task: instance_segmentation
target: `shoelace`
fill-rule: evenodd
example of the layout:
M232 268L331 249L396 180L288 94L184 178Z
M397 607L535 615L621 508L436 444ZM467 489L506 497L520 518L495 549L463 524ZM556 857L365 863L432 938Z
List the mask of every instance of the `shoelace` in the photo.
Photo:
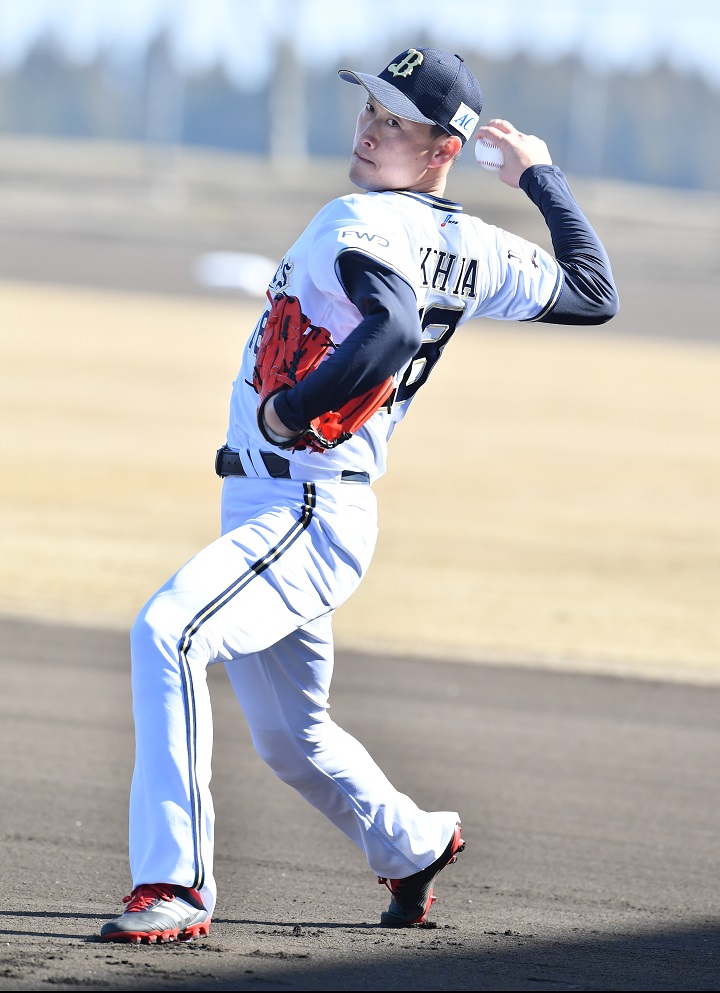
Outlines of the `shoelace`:
M127 908L126 912L132 912L145 910L158 899L165 901L172 901L175 897L174 892L170 889L157 884L142 884L134 889L130 895L123 897L123 903L130 904Z

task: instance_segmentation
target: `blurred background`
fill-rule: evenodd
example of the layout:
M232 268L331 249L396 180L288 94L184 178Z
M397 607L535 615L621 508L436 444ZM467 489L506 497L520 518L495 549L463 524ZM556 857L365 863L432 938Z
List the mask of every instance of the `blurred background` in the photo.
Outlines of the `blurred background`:
M0 263L5 274L187 292L226 289L263 295L257 285L316 208L332 195L347 192L346 162L360 100L358 88L340 83L335 72L344 65L376 72L409 44L459 49L480 80L485 96L483 119L500 116L546 139L555 160L579 187L600 225L608 213L637 230L638 214L644 227L627 263L634 268L665 270L673 287L687 274L694 286L715 274L720 138L720 8L713 0L600 2L452 0L440 4L417 0L356 0L351 9L328 0L25 0L0 0ZM471 152L466 150L456 169L456 197L489 220L511 226L525 205L479 179ZM681 306L652 298L662 334L667 323L683 324ZM73 237L76 252L57 251L58 235ZM272 226L262 221L270 205L277 208ZM152 244L155 266L147 266L148 244Z
M717 151L720 140L720 60L717 53L720 11L714 0L603 0L589 5L567 0L510 0L445 0L441 4L412 0L355 0L351 9L328 0L87 0L2 0L0 7L0 130L4 133L222 149L285 160L316 156L345 156L357 104L357 93L336 84L336 69L350 63L375 72L408 44L458 48L476 71L486 91L486 116L504 116L544 136L572 174L720 191Z
M338 634L350 643L479 659L498 658L616 669L631 664L648 672L689 670L720 679L720 616L715 598L720 562L720 352L716 305L720 266L720 8L715 0L542 0L353 0L0 0L0 445L4 468L0 481L0 592L8 614L127 626L145 597L186 557L215 535L218 489L208 465L223 438L229 385L274 267L317 209L334 196L351 192L346 165L362 93L336 78L342 66L377 73L405 47L431 45L461 53L485 92L483 120L498 116L543 137L608 248L620 293L621 313L610 325L580 334L477 322L441 371L394 444L399 469L378 485L386 509L376 568L338 618ZM466 210L547 246L547 231L528 199L481 171L466 148L446 192ZM479 423L470 479L466 446L437 414L470 399L466 414ZM430 499L436 486L444 523L431 540L417 492ZM485 364L482 383L457 378ZM433 450L434 474L423 473L428 450Z

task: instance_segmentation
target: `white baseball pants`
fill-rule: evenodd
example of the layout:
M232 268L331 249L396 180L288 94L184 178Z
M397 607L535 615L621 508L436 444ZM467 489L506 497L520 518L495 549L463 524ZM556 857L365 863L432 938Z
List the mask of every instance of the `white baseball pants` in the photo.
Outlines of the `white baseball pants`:
M211 913L217 897L213 873L214 817L210 785L213 730L206 666L223 661L261 757L277 775L326 816L362 849L374 874L398 879L427 867L445 850L459 818L457 812L426 812L394 788L362 745L328 717L328 697L333 667L332 612L355 590L370 562L377 534L375 497L369 485L349 482L306 483L285 479L229 477L223 481L222 536L191 559L142 607L131 633L133 708L137 748L130 798L130 866L134 884L165 882L197 888Z

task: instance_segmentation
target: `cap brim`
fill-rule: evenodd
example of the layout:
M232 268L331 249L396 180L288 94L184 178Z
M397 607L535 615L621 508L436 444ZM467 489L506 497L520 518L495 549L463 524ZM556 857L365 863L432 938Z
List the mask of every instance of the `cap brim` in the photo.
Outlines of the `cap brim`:
M376 76L343 69L338 71L340 78L348 82L362 85L378 103L388 111L404 119L419 123L432 125L437 122L424 116L410 100L403 93L390 83Z

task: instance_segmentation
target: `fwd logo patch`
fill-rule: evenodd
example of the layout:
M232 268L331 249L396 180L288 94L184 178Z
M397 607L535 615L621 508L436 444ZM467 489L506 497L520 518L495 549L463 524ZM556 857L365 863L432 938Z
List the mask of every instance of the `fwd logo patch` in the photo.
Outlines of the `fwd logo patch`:
M389 241L382 236L352 229L344 229L341 234L341 238L349 238L353 237L360 241L367 241L371 243L374 243L382 247L389 247Z

